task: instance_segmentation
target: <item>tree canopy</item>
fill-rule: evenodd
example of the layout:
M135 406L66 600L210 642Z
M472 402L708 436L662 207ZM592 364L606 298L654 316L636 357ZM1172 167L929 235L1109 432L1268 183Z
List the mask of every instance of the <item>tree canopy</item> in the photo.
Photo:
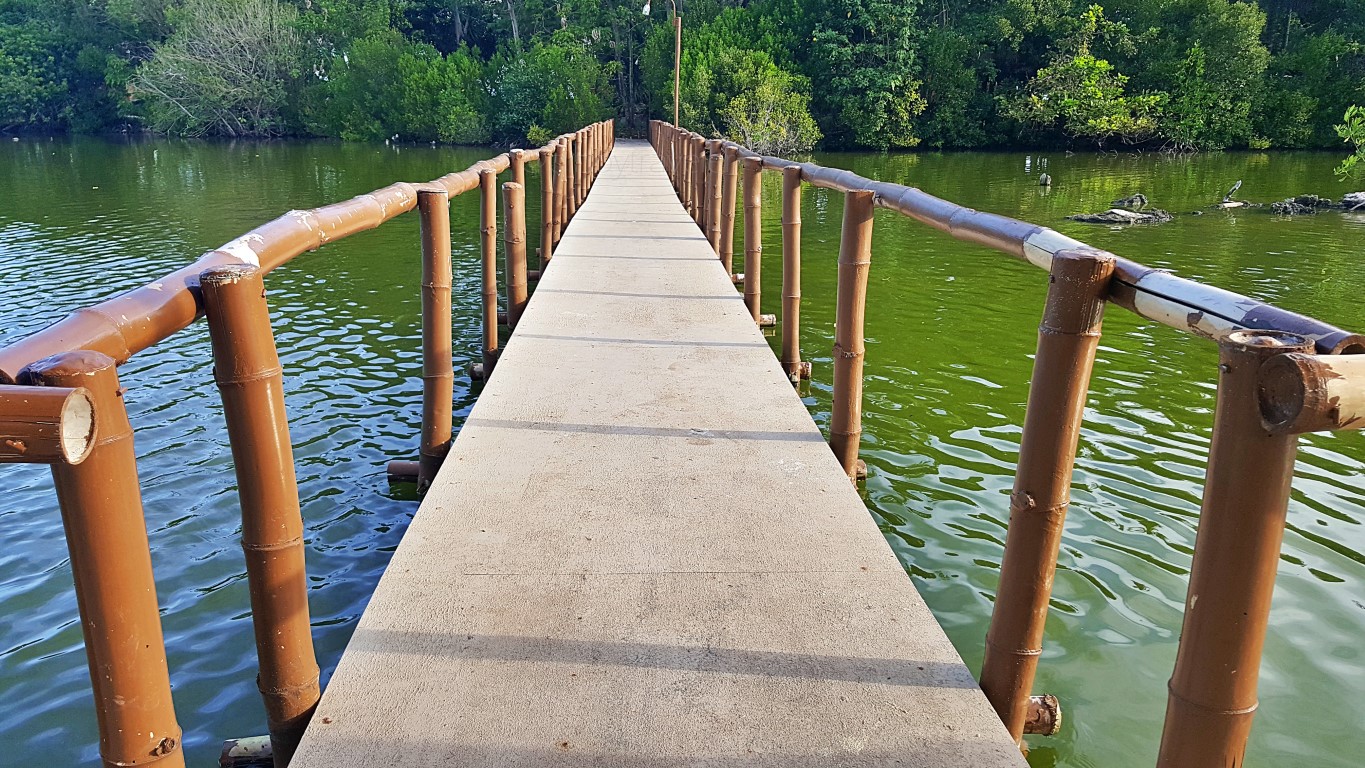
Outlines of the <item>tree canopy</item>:
M766 151L797 152L813 148L988 147L1038 143L1083 146L1137 144L1174 149L1339 147L1338 125L1351 104L1365 104L1365 4L1357 0L1101 0L801 0L679 0L683 20L682 123L705 134L733 136ZM184 135L311 135L363 140L529 143L614 115L627 132L640 133L648 117L672 118L673 46L670 4L612 0L0 0L0 131L144 130Z

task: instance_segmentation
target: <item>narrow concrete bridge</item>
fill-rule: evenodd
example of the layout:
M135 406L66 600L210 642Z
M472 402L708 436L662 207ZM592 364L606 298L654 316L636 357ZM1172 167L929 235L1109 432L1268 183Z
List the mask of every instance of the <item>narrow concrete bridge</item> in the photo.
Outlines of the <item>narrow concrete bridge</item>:
M185 765L172 699L132 440L116 367L206 315L242 503L244 551L269 737L257 742L277 768L353 766L908 766L1019 767L1023 734L1056 732L1056 700L1032 695L1083 409L1105 309L1110 305L1220 343L1218 402L1187 605L1158 762L1161 768L1240 764L1256 706L1257 677L1299 434L1365 426L1365 337L1088 247L1047 228L961 207L911 188L772 157L655 122L648 142L617 142L607 121L558 138L534 153L515 150L424 184L399 183L322 209L289 212L150 284L85 309L0 350L0 462L49 463L59 496L92 677L104 765ZM1050 272L991 629L979 686L929 612L856 493L865 305L873 208L881 206ZM423 240L423 420L419 463L400 463L426 494L324 692L311 642L303 531L277 355L262 277L293 257L418 208ZM830 436L827 443L790 384L806 373L796 344L800 294L800 196L803 183L844 193ZM478 403L452 441L450 195L480 193L484 340ZM774 356L760 330L761 173L783 174L782 354ZM527 271L526 164L540 164L542 270ZM498 175L502 173L507 309L498 312ZM744 295L731 276L737 206L743 209Z
M590 766L1019 766L1021 755L906 575L790 383L708 241L680 204L648 143L620 142L569 227L358 625L293 761L296 768L348 765Z

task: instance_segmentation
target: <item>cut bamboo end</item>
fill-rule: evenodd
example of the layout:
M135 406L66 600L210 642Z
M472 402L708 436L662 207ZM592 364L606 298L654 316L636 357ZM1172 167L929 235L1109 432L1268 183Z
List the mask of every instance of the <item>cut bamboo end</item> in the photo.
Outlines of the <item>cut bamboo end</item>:
M1058 698L1050 694L1029 696L1028 710L1023 733L1033 735L1054 736L1061 731L1062 719L1062 711Z
M758 317L757 323L760 328L769 328L777 326L777 318L775 314L760 314Z
M78 465L87 458L96 443L97 435L93 398L85 388L0 386L0 463L36 463Z
M416 483L419 475L420 461L394 460L389 462L386 467L386 475L390 483Z

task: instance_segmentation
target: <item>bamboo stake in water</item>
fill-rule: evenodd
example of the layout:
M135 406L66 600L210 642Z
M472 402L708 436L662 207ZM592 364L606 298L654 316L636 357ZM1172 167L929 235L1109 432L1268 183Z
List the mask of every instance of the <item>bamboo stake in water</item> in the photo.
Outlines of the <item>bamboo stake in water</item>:
M860 444L864 354L864 327L867 287L870 266L874 195L871 191L855 190L846 193L838 261L834 358L833 397L830 427L830 445L849 478L854 481L866 473L858 457ZM746 275L750 268L746 262Z

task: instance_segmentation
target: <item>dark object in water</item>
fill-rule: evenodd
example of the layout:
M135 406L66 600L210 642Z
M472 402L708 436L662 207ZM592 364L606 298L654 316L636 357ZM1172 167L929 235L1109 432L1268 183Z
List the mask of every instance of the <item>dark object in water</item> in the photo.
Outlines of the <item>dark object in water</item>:
M1270 208L1273 213L1284 215L1297 215L1314 214L1322 209L1335 207L1335 203L1331 200L1315 195L1301 195L1271 204Z
M1052 177L1048 174L1045 173L1040 175L1039 180L1039 186L1051 186L1052 182Z
M1145 195L1140 192L1128 197L1113 201L1111 204L1117 207L1130 208L1140 210L1147 206L1148 200Z
M1105 212L1075 215L1066 217L1070 220L1086 223L1120 225L1166 223L1173 220L1174 216L1169 212L1159 209L1152 209L1148 211L1141 212L1117 208L1113 208Z

